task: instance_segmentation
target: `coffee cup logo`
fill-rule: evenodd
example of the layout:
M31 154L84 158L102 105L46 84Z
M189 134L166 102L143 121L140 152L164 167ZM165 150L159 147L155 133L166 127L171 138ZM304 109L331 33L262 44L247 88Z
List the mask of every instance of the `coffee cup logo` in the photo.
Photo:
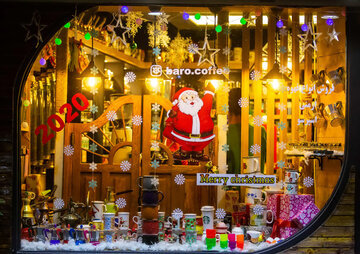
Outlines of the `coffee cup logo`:
M150 75L154 77L158 77L162 75L162 66L160 65L152 65L150 68Z

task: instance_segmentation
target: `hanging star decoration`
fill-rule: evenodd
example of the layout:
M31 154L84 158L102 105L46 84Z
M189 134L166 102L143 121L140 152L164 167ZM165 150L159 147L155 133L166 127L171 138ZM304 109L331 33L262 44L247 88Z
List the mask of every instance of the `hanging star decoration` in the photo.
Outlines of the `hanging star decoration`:
M330 43L334 40L339 41L338 34L339 36L340 32L336 32L335 27L333 27L332 32L328 32L329 41Z
M219 49L214 49L210 48L209 41L208 43L207 33L205 32L204 44L202 48L196 49L195 52L200 55L198 63L198 67L199 66L205 62L208 62L210 65L215 66L215 62L214 64L215 58L215 54L216 54L221 50Z
M316 33L314 32L311 24L309 23L308 25L307 23L308 29L305 34L298 34L298 36L300 39L303 45L303 51L307 50L309 47L313 48L314 51L317 51L317 45L316 41L317 41L319 37L322 33ZM309 38L310 39L313 41L310 43L308 43Z
M97 186L97 181L93 180L92 180L90 181L89 182L89 188L95 189Z
M246 27L253 26L255 26L256 18L257 17L249 17L251 18L247 18L246 20L247 24L246 22Z
M43 42L41 31L47 26L45 25L41 25L40 22L40 14L36 11L35 11L32 16L31 22L28 24L22 24L22 26L27 32L25 39L25 43L26 42L32 38L34 38L38 41L37 42L35 47L37 48L38 47L40 42Z
M167 13L163 13L158 16L157 17L157 21L160 25L167 24L168 24L168 18L171 16L166 14Z
M122 15L120 14L113 14L114 19L116 20L116 24L113 28L113 32L112 36L111 43L114 43L118 38L125 46L127 45L126 36L125 38L126 33L129 37L131 28L124 26L122 22ZM117 28L119 27L124 30L126 31L122 32L121 36L117 36L115 29Z

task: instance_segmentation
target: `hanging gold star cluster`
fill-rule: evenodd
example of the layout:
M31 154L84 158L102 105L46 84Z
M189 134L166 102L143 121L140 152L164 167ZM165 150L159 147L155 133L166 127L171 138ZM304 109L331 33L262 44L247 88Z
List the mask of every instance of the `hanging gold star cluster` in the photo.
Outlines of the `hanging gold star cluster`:
M122 15L120 14L113 14L113 16L116 21L116 25L114 26L109 25L108 28L109 31L112 32L112 36L111 41L112 45L118 39L126 46L127 43L125 35L126 37L126 34L129 38L131 28L124 26L122 22ZM119 36L116 34L115 29L119 27L124 30L126 31L122 32L121 36Z
M37 40L36 47L35 45L36 49L38 47L40 42L43 42L41 31L47 26L45 25L41 25L40 22L40 15L38 12L34 12L32 16L31 22L28 24L22 24L22 27L27 30L27 33L25 38L25 42L31 39L31 38L35 38Z
M303 51L307 50L309 47L313 48L314 51L317 51L317 44L316 42L322 33L316 33L313 31L312 24L310 23L307 24L308 28L308 29L305 34L298 34L298 36L300 39L303 45ZM311 43L308 43L309 38L311 41Z

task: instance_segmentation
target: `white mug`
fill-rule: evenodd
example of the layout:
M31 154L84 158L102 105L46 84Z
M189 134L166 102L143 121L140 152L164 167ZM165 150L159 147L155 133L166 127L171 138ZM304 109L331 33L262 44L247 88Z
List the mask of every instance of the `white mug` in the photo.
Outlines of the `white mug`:
M142 229L142 223L141 212L137 212L138 216L133 216L132 220L133 220L134 223L137 224L137 228L140 229Z
M249 231L247 231L247 233L250 237L250 242L254 243L255 244L256 242L257 244L261 233L262 232L251 230Z
M201 208L202 215L203 221L203 229L205 233L206 231L206 229L213 229L214 227L214 212L215 208L212 206L204 206L202 207Z
M94 219L101 220L103 219L103 214L104 202L102 201L93 201L92 203L92 207L94 214Z
M243 170L245 174L249 174L257 172L261 171L260 170L260 168L259 157L250 156L248 157L244 157L242 158L243 164Z
M245 191L245 203L248 204L253 204L255 203L255 199L257 199L261 202L265 202L267 198L266 192L261 189L263 188L247 187ZM263 193L265 196L265 198L263 198Z
M119 224L119 229L128 229L129 227L129 212L118 212Z
M295 183L293 184L297 183L300 175L300 173L296 171L291 171L289 170L285 172L285 182L288 183Z
M298 194L298 188L297 184L289 183L288 182L285 186L284 194Z

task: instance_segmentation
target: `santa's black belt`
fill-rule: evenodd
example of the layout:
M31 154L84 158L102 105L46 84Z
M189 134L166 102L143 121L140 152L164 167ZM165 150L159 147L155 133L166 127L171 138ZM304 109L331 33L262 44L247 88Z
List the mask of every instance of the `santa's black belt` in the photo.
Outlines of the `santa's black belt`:
M213 131L204 132L200 134L193 134L181 131L174 128L174 131L177 133L190 138L198 138L207 137L213 134Z

